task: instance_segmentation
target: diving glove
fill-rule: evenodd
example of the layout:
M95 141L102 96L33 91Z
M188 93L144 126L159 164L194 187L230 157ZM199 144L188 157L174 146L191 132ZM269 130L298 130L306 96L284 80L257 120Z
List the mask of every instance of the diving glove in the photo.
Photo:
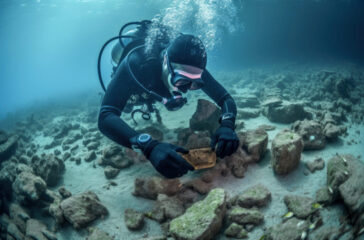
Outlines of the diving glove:
M188 172L188 170L194 170L194 167L187 162L179 153L184 153L182 154L188 153L188 150L178 146L172 144L161 142L152 139L144 144L139 145L143 153L146 157L152 164L157 171L161 174L167 178L173 178L180 177Z
M214 134L211 139L211 149L215 151L217 156L221 158L223 158L232 154L236 151L239 145L239 139L236 134L234 130L234 121L230 119L223 119L220 126L216 131ZM216 146L216 150L215 149Z

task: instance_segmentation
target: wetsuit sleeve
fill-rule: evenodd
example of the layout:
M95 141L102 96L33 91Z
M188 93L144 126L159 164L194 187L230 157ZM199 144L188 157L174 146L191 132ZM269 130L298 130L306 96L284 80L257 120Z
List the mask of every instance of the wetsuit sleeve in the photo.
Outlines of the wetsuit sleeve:
M109 138L114 141L126 147L131 147L129 139L139 133L130 127L127 123L120 118L121 113L127 102L127 101L134 90L135 86L128 72L126 65L124 61L118 68L116 73L108 86L104 97L102 103L98 119L98 126L100 131Z
M202 74L202 78L204 82L204 87L201 89L217 104L221 107L223 115L225 113L232 113L235 117L237 112L237 108L235 102L231 96L223 86L216 80L214 78L206 69ZM235 122L235 119L233 119L233 122Z

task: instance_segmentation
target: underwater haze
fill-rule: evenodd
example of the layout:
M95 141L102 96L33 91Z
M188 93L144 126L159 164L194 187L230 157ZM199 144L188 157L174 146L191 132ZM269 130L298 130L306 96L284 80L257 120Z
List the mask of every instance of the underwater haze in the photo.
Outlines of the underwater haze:
M233 70L245 68L249 66L291 61L340 60L352 60L362 62L364 57L364 2L359 0L348 1L340 0L326 1L304 0L290 1L286 0L196 1L135 1L113 0L104 1L94 0L87 1L77 0L5 0L0 2L0 50L1 108L0 117L19 108L32 104L35 100L44 101L53 97L66 97L76 92L100 90L96 72L96 64L98 52L105 41L118 33L121 26L129 21L160 18L177 29L199 35L208 46L208 65L213 70Z
M364 240L364 0L46 0L0 0L0 239L71 240L181 240L243 239L254 240L322 240L327 239ZM192 37L190 51L183 51L186 55L205 57L201 41L206 49L208 74L197 67L173 63L173 49L165 55L160 54L181 32L197 36L201 42ZM143 42L145 52L137 50L118 65L119 30L129 22L150 20L144 33L142 27L135 34L142 33L142 38L127 46ZM130 34L137 27L133 23L122 34ZM108 89L106 95L101 86L99 73ZM165 46L160 42L166 38L168 42ZM162 66L162 55L166 61Z

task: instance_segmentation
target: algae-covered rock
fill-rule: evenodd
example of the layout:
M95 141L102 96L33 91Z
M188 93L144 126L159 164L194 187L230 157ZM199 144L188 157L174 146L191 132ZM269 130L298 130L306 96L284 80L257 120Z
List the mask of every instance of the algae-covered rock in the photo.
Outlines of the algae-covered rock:
M325 167L325 163L323 159L322 158L318 158L310 162L306 162L305 164L307 168L308 168L311 173L313 173L317 170L321 170Z
M45 240L53 240L57 239L56 235L52 232L47 229L46 225L35 219L28 219L26 225L26 237L30 238L28 239Z
M230 221L235 222L242 225L247 224L252 224L257 225L261 224L264 220L264 216L259 210L255 209L250 209L238 207L233 207L229 213L228 212L228 217Z
M284 197L284 201L288 209L293 212L296 217L303 219L307 218L309 216L317 210L317 209L312 206L315 202L314 200L308 197L293 195L288 195Z
M136 178L134 184L134 190L133 195L142 197L155 200L160 193L165 194L169 196L175 195L178 191L180 191L182 186L181 182L177 179L165 179L158 177L153 177L149 178Z
M34 202L40 199L41 195L46 191L46 184L43 180L43 179L37 176L30 172L21 172L16 178L15 182L13 184L13 188L16 195L16 198L22 203L26 203L27 201Z
M60 206L63 212L64 217L67 221L71 223L74 228L79 229L87 225L96 219L107 215L108 211L105 206L101 204L96 194L90 191L84 193L72 196L62 201Z
M238 109L237 116L237 118L242 119L256 118L260 116L261 110L257 108L245 108L243 109Z
M273 155L271 163L274 171L278 174L286 174L290 172L295 169L298 165L300 161L303 148L303 142L301 137L297 134L288 130L284 130L279 133L276 136L273 140L272 145L272 155Z
M333 201L333 197L330 193L328 189L328 187L325 187L321 188L316 191L316 195L315 198L316 202L320 203L321 204L331 204Z
M10 158L15 151L18 144L17 145L18 140L18 136L17 135L13 135L9 137L7 136L8 135L4 136L4 133L3 133L1 138L3 143L0 144L0 162L9 158Z
M326 143L326 137L324 133L322 125L318 122L313 120L304 120L302 121L297 121L291 126L292 130L299 134L302 138L304 143L304 150L317 150L322 149L325 147Z
M155 219L160 222L164 221L166 219L173 219L183 214L185 210L183 206L183 202L179 199L176 197L168 197L167 195L163 194L159 194L156 202L154 208L151 213L151 218L156 217L153 219Z
M246 230L245 230L243 226L233 222L229 226L225 231L224 234L228 237L239 239L242 239L247 238L248 234Z
M219 231L222 225L222 221L226 210L226 194L224 190L220 188L216 188L211 191L204 200L195 203L189 208L186 211L183 215L174 219L170 222L169 230L173 237L177 239L192 240L203 240L212 239Z
M269 120L273 122L284 123L293 123L294 121L308 119L312 118L311 114L306 111L301 103L292 103L286 102L279 106L269 106L264 109L263 113Z
M301 240L302 233L307 230L308 226L308 224L306 221L300 220L296 218L292 218L283 223L280 223L272 227L268 228L266 232L265 233L266 237L263 239L272 240Z
M260 160L264 155L267 149L268 139L268 135L265 131L261 129L256 129L258 130L252 130L245 132L241 135L240 139L242 143L242 146L252 158L256 162Z
M271 194L269 190L264 186L262 184L258 184L247 189L241 194L238 196L238 200L237 201L240 206L246 208L255 207L253 206L260 207L266 206L271 199Z
M133 230L138 230L142 228L144 223L144 214L129 208L124 210L124 220L126 225L128 229Z
M65 169L65 166L63 161L52 154L48 155L43 155L40 157L36 155L32 157L32 161L31 159L33 170L38 176L42 177L45 182L46 182L48 186L55 186L59 181Z

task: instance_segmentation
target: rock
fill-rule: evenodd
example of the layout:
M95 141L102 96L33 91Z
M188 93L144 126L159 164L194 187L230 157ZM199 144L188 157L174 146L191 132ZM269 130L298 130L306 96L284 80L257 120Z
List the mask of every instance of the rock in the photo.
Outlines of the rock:
M228 214L228 219L233 222L244 225L245 224L252 224L257 225L261 224L264 220L264 216L261 212L256 209L250 209L238 207L233 207L231 211Z
M364 170L364 166L363 162L351 155L344 155L342 156L346 161L346 171L342 165L337 163L339 156L336 156L336 160L332 158L329 162L328 167L328 182L333 188L338 190L340 197L345 205L349 211L349 213L356 217L364 213L364 176L363 174ZM335 182L339 183L341 181L334 181L336 180L335 176L342 174L343 169L346 177L346 181L344 177L343 180L344 180L337 188ZM361 228L364 227L364 220L361 223ZM343 159L341 159L341 163L344 163ZM330 171L329 168L329 163L330 165ZM344 165L345 168L345 162Z
M220 188L216 188L211 191L204 200L195 203L189 208L188 208L184 214L174 219L170 223L169 230L172 236L177 239L196 240L203 240L212 239L219 231L222 225L223 218L225 214L226 210L226 194L224 190Z
M185 144L181 144L181 146L183 146L188 149L194 149L210 147L210 140L211 142L210 133L207 131L203 131L201 132L195 132L188 136L188 138Z
M266 100L262 103L262 106L267 107L277 107L281 106L283 102L280 98L276 97L271 97L273 98L270 98Z
M245 108L243 109L238 109L237 114L237 118L240 119L244 119L255 118L259 117L259 116L261 112L261 110L260 109L250 108Z
M26 229L26 221L31 218L30 217L28 211L27 211L19 205L14 203L11 203L9 207L9 215L12 221L22 233L25 233Z
M326 137L324 133L322 125L320 123L313 120L305 120L301 121L297 121L292 125L291 129L302 137L304 144L304 150L317 150L322 149L325 147L326 143Z
M63 199L64 199L68 198L72 196L71 192L66 189L65 187L62 187L58 189L59 194L61 195Z
M107 179L112 179L114 178L119 174L120 170L120 169L109 166L106 166L104 170L104 173Z
M266 206L271 199L271 194L269 190L264 186L262 184L258 184L247 189L241 194L238 197L237 202L241 207L246 208L257 207L261 207Z
M16 240L21 240L25 239L25 236L11 220L6 213L0 215L0 236L1 238L3 233L7 233L7 237L5 237L1 239L11 240L15 239Z
M112 240L115 238L113 238L107 233L103 231L98 228L91 228L90 231L90 235L85 239L88 240Z
M330 193L327 187L325 187L318 189L316 192L316 196L315 198L318 203L327 205L332 203L333 201L333 197Z
M13 135L9 137L5 136L4 137L4 132L0 137L2 137L2 141L4 141L6 137L8 139L0 145L0 162L1 162L8 159L12 156L15 151L17 147L18 137L17 135Z
M296 218L292 218L283 223L280 223L272 227L268 228L265 232L266 238L264 239L271 240L301 240L302 231L303 233L308 228L308 224L306 221L300 220Z
M169 196L175 195L176 193L180 191L182 186L181 182L177 179L165 179L158 177L152 177L150 178L136 178L134 184L134 190L133 195L146 198L149 199L153 199L153 200L157 199L158 194L165 194Z
M308 162L305 164L307 168L308 168L311 173L313 173L317 170L321 170L325 167L325 163L323 159L322 158L318 158L310 162Z
M196 191L201 194L206 194L211 190L212 186L211 184L205 182L200 179L194 179L184 183L185 187L190 188L195 191Z
M295 169L298 165L300 161L303 148L303 142L301 137L297 134L293 132L286 130L279 132L273 140L272 145L272 161L271 161L273 169L277 174L286 174L290 172Z
M346 127L342 126L342 127L335 125L331 123L325 124L324 133L327 139L331 141L335 140L341 135L345 133L346 133L347 130Z
M63 157L63 161L65 161L71 157L71 153L69 152L65 152L67 153L64 153Z
M122 151L121 147L117 146L110 146L112 147L105 148L103 152L102 163L102 165L107 165L111 166L115 168L119 168L120 169L128 167L133 164L133 161L125 156L122 152Z
M284 123L289 124L287 123L292 123L298 120L311 119L312 115L304 109L303 105L299 103L285 103L280 106L276 107L269 106L264 109L263 113L271 122Z
M252 157L248 156L246 152L242 148L238 148L236 152L231 155L224 158L225 161L227 166L231 171L234 176L238 178L243 178L246 170L247 164L253 162Z
M5 143L8 139L8 136L6 132L1 130L0 131L0 144L1 144Z
M328 161L327 168L327 184L332 190L332 194L336 197L338 192L339 186L347 180L352 173L350 172L348 164L348 161L353 161L351 160L356 159L351 155L336 155Z
M199 194L196 192L192 190L187 188L182 188L176 195L176 197L182 202L184 206L188 206L187 205L197 201L199 197Z
M47 185L51 187L57 185L65 169L65 166L63 161L52 154L48 155L46 155L39 157L36 155L31 159L33 170L37 175L43 178L43 179L47 184Z
M16 178L15 182L13 184L14 193L16 194L16 198L22 203L27 203L27 201L34 202L40 199L41 195L46 191L46 184L43 179L37 176L30 172L21 172Z
M244 97L240 97L236 98L237 106L240 108L252 108L259 107L260 103L258 99L255 95L244 95Z
M160 222L162 222L165 220L169 219L173 219L183 214L185 210L183 206L183 202L176 197L168 197L167 195L163 194L159 194L157 200L153 209L150 215L150 218L154 219Z
M129 230L139 230L143 227L144 223L144 214L129 208L124 210L124 221L126 225Z
M45 225L39 221L35 219L28 219L26 225L26 237L37 240L56 240L57 238L55 234L49 231Z
M98 218L106 216L108 213L108 209L100 203L99 199L95 193L89 191L84 193L72 196L66 199L61 202L61 208L63 212L64 218L69 222L70 222L75 229L79 229L84 227L94 220Z
M87 149L90 151L93 150L97 150L100 145L101 144L97 141L93 141L95 142L91 142L87 145Z
M80 157L76 157L74 160L78 166L79 165L81 164L81 158Z
M60 145L61 145L62 142L61 139L53 139L51 143L50 141L50 143L45 145L44 148L45 149L47 150L48 149L54 148Z
M295 195L288 195L284 197L284 202L289 210L290 211L292 211L297 218L305 219L316 211L317 209L316 210L313 206L314 202L315 204L314 200L308 197L301 196Z
M202 99L198 99L197 107L195 112L190 120L190 128L194 131L208 131L211 133L215 132L219 125L218 120L221 114L221 110L213 103L207 100Z
M268 134L263 130L258 129L256 130L252 130L245 132L244 131L241 135L239 134L240 141L242 142L242 148L247 151L248 154L251 155L252 159L256 162L260 160L264 155L267 149L268 139Z
M54 202L50 204L48 211L50 216L55 220L56 226L56 227L60 227L65 221L63 214L63 212L61 206L61 200L55 200Z
M264 125L259 125L258 128L259 129L266 131L272 131L276 129L276 127L271 125L263 124Z
M92 151L88 152L85 156L85 162L91 162L91 161L96 159L96 153L95 151Z
M246 230L242 226L238 224L233 222L233 223L229 225L229 227L225 230L224 235L228 237L239 239L247 238L248 234Z
M78 133L72 132L66 140L62 142L64 143L61 144L66 145L70 145L83 138L82 134L80 133Z

